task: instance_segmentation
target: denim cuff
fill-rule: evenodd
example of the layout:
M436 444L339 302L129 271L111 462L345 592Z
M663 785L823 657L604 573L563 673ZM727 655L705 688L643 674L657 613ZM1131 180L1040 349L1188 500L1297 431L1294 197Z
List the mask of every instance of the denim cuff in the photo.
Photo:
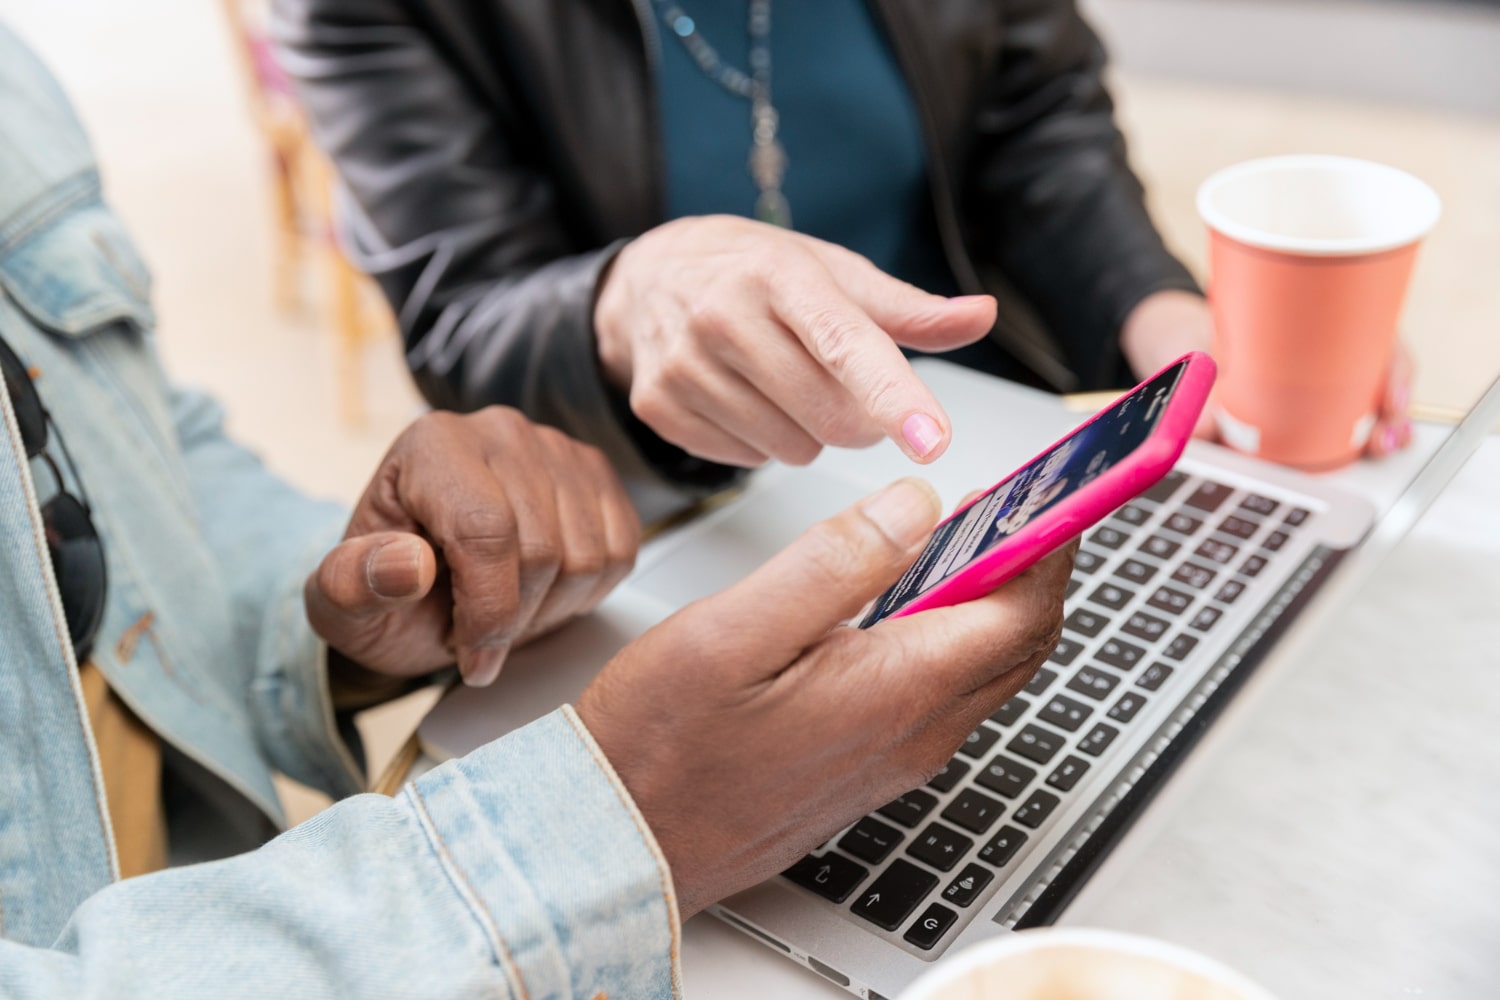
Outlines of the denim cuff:
M316 636L308 622L304 599L305 573L298 572L285 581L268 604L252 689L259 704L258 727L274 766L297 781L327 793L336 800L364 791L365 782L357 733L352 726L340 727L329 685L326 645ZM343 526L331 525L338 532L309 544L306 558L297 562L311 570L338 542Z
M654 838L622 783L573 709L567 706L460 759L450 761L407 786L406 793L452 886L480 926L515 996L532 998L680 997L680 921L668 866Z

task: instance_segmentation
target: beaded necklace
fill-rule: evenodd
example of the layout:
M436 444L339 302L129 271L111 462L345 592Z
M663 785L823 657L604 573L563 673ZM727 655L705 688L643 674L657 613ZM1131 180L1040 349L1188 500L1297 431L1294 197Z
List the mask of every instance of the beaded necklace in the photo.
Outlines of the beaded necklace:
M770 50L771 0L750 0L748 24L750 72L746 72L726 63L698 30L695 20L674 0L653 0L658 15L668 31L678 39L705 75L727 90L750 101L752 133L752 144L747 166L759 192L754 216L761 221L786 228L791 228L791 209L781 189L788 163L787 153L778 138L779 116L771 100L771 55Z

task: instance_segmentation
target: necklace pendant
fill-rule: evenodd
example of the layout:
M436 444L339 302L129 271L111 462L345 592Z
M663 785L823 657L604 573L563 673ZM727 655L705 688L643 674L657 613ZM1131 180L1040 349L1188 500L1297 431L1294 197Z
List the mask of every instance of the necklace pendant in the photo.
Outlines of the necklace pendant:
M762 191L756 202L755 217L759 221L787 229L792 228L791 210L788 202L779 189L768 189Z
M768 141L755 143L752 147L748 164L749 171L759 189L764 190L780 188L787 169L788 160L784 147L773 137Z

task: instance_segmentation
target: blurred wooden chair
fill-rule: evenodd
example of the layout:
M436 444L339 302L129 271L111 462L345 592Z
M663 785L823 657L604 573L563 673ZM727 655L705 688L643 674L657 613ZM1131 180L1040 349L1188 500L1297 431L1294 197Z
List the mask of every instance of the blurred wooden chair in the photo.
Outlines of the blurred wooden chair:
M372 282L349 263L337 242L333 191L337 180L331 164L312 142L308 125L290 82L276 60L266 26L267 0L220 0L242 65L250 113L268 148L272 183L275 268L272 287L278 309L286 313L300 311L304 304L304 270L310 263L321 285L320 304L325 327L335 336L338 404L341 421L353 428L363 427L367 420L363 380L363 350L370 340L390 333L393 321Z

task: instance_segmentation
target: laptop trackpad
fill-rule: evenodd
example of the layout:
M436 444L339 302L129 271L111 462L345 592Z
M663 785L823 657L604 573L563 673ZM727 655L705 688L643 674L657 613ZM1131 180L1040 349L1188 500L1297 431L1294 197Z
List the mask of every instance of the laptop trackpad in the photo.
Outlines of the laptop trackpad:
M743 497L680 530L656 560L635 574L629 586L676 608L737 583L774 553L786 546L809 526L839 511L874 491L858 482L812 469L799 469L789 478L786 469L778 468L758 475Z

